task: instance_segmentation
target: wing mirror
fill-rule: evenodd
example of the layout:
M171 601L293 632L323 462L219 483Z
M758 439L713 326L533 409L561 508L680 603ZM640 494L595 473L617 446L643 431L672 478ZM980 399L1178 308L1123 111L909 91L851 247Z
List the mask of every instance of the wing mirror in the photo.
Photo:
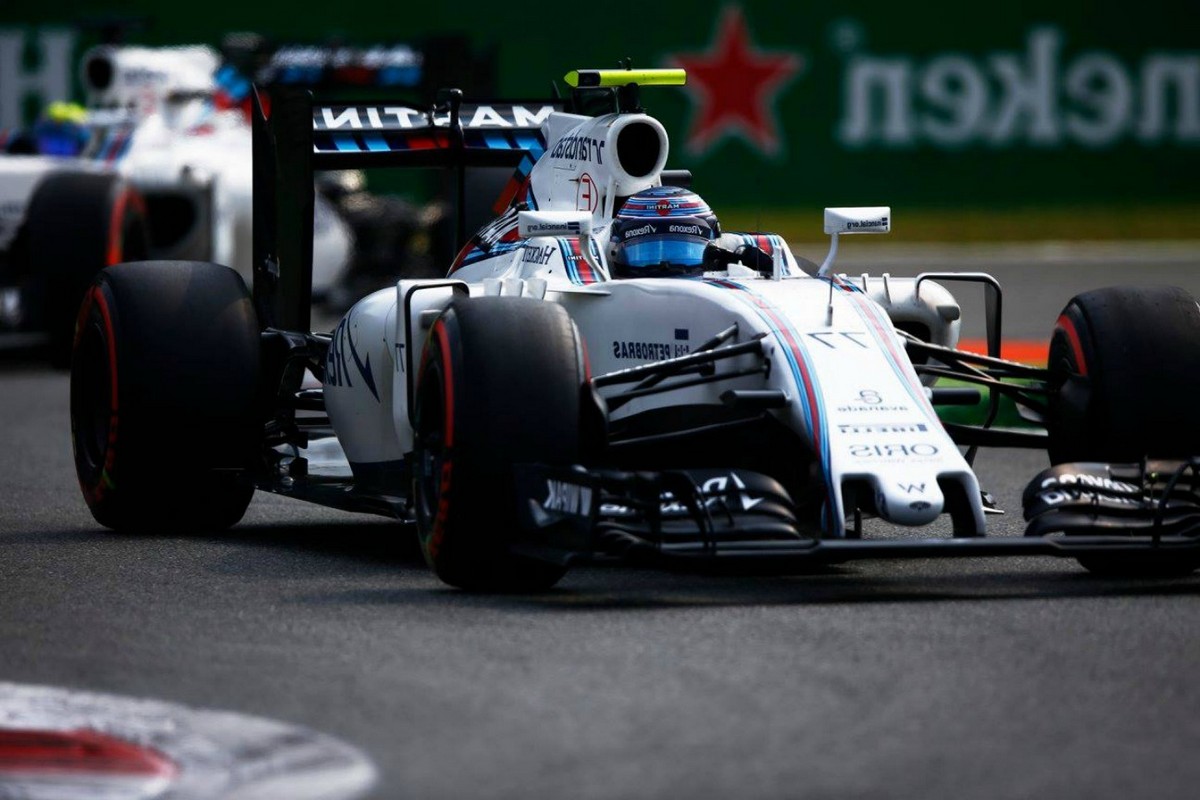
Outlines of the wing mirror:
M607 280L611 279L605 266L596 259L592 249L593 236L592 232L593 218L591 212L581 211L541 211L525 210L518 212L518 234L521 238L542 237L574 237L580 239L580 253L588 265Z
M831 235L831 249L818 271L818 276L824 276L829 272L837 252L839 234L880 233L890 233L891 214L890 207L831 207L824 210L824 233Z

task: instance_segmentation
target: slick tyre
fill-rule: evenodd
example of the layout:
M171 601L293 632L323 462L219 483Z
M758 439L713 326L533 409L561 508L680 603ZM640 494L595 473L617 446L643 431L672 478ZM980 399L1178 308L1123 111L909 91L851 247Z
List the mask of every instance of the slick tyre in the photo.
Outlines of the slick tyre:
M83 296L93 278L102 268L120 263L147 259L149 251L149 238L144 201L134 188L116 174L63 173L49 176L39 185L30 202L27 218L30 266L29 305L40 310L41 324L48 337L50 361L55 367L65 368L70 365L75 322Z
M1086 292L1071 299L1055 323L1049 348L1050 398L1048 424L1050 463L1087 462L1136 463L1145 458L1186 458L1200 454L1200 425L1196 424L1195 402L1200 390L1200 308L1193 297L1182 288L1117 286ZM1185 575L1200 567L1200 558L1140 551L1136 553L1084 556L1078 560L1088 571L1108 576L1163 577Z
M577 463L580 455L580 396L586 373L581 340L566 310L557 304L528 298L488 297L455 301L432 325L420 364L415 405L415 503L423 555L440 579L453 586L476 591L538 591L552 587L566 571L564 566L512 553L509 546L518 540L513 464L534 462L556 465Z
M71 370L70 403L75 465L82 493L96 521L119 531L176 533L226 529L241 519L253 493L252 475L262 434L257 412L260 350L258 325L251 298L240 276L231 269L207 262L145 262L103 269L85 295L79 313Z
M1177 287L1106 287L1081 294L1067 303L1052 332L1048 363L1051 392L1048 423L1050 463L1054 464L1079 461L1136 462L1147 456L1158 458L1187 457L1200 454L1200 425L1196 425L1196 398L1200 392L1200 309L1191 294Z

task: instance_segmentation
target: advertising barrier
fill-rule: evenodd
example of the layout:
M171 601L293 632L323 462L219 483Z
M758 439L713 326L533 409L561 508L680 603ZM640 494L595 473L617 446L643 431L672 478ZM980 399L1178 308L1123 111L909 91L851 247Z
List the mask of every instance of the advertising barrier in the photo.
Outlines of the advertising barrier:
M962 4L936 0L909 9L870 0L845 6L754 1L623 5L453 3L416 7L365 0L341 15L298 13L293 4L209 2L200 16L193 7L129 0L113 7L126 15L149 15L129 39L144 44L218 41L231 30L253 29L281 40L365 42L455 32L498 52L496 84L508 96L545 97L570 69L614 66L629 57L635 67L680 66L688 71L687 86L645 89L642 101L672 135L669 167L693 170L696 186L714 206L763 210L880 204L916 208L1196 205L1200 197L1200 48L1185 4L1148 0L1136 9L1108 2L998 5L963 16ZM20 124L45 103L76 91L74 58L100 35L95 3L65 3L48 10L17 0L0 11L0 127ZM91 22L77 26L86 11Z

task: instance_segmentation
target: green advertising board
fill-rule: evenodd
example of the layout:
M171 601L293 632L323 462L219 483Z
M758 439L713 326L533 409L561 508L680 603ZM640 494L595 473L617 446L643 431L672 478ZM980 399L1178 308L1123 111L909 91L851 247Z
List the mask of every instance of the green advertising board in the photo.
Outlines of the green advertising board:
M365 0L334 10L304 4L211 0L201 6L137 0L106 3L59 3L52 8L18 0L0 6L0 122L6 123L48 84L44 74L72 74L71 58L96 37L95 28L71 28L80 18L145 17L146 24L128 38L141 44L216 42L230 30L254 30L283 41L403 41L440 33L465 32L480 49L495 48L498 89L507 96L542 97L571 68L612 66L629 57L635 66L681 66L688 70L688 86L645 90L642 101L672 135L670 167L692 169L696 187L716 206L756 213L852 204L934 209L1048 207L1196 207L1200 202L1200 49L1190 4L1147 0L1141 3L1075 2L973 6L939 0L906 5L865 0L847 5L761 2L488 4L472 2L416 4Z

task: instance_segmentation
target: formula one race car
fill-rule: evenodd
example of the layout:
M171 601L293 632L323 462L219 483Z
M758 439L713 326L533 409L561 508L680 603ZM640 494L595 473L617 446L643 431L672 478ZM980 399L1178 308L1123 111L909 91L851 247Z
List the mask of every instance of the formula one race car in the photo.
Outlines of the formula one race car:
M269 120L255 94L255 252L253 292L224 265L188 262L136 264L103 270L84 300L75 344L70 401L76 464L85 499L99 523L120 530L225 528L240 520L255 488L343 509L386 515L415 526L425 557L442 581L473 590L539 590L555 584L573 562L614 557L708 569L728 564L783 570L859 558L1040 554L1072 557L1098 573L1184 575L1200 567L1200 435L1192 410L1200 369L1200 308L1180 289L1117 287L1080 294L1057 319L1046 369L1001 360L1000 286L981 273L846 278L832 270L839 235L888 232L892 214L884 207L826 209L824 225L834 244L821 266L796 257L778 235L725 232L683 172L666 170L668 139L663 126L640 109L639 87L684 81L682 70L570 72L571 95L551 104L467 103L453 90L438 107L316 104L307 93L272 92ZM313 170L372 165L514 166L507 209L466 243L443 280L405 280L359 300L329 334L309 330ZM1046 449L1052 464L1025 493L1026 537L987 537L988 501L970 464L979 445ZM956 350L961 308L943 284L957 279L982 284L987 298L988 356ZM990 417L981 425L942 423L936 405L980 400L978 390L937 386L943 376L990 389ZM946 515L950 536L880 538L863 534L864 515L909 528L927 526ZM1045 431L1004 431L991 426L1002 394Z
M98 45L81 59L80 78L87 96L86 108L57 102L31 130L0 135L0 297L0 344L48 344L54 362L68 364L75 314L87 285L101 267L127 261L180 259L220 262L251 278L251 132L247 101L251 78L287 86L320 86L329 90L404 90L413 97L434 92L425 88L442 61L407 43L364 47L271 46L256 40L254 45L225 46L224 53L204 45L157 47ZM425 209L402 199L366 191L361 172L322 173L314 202L313 287L321 297L331 297L345 286L383 275L397 276L397 259L413 264L423 254L409 245L453 238L452 221L437 201ZM380 243L391 245L393 261L375 255ZM252 37L244 34L228 39L241 43ZM461 55L462 46L444 48Z

